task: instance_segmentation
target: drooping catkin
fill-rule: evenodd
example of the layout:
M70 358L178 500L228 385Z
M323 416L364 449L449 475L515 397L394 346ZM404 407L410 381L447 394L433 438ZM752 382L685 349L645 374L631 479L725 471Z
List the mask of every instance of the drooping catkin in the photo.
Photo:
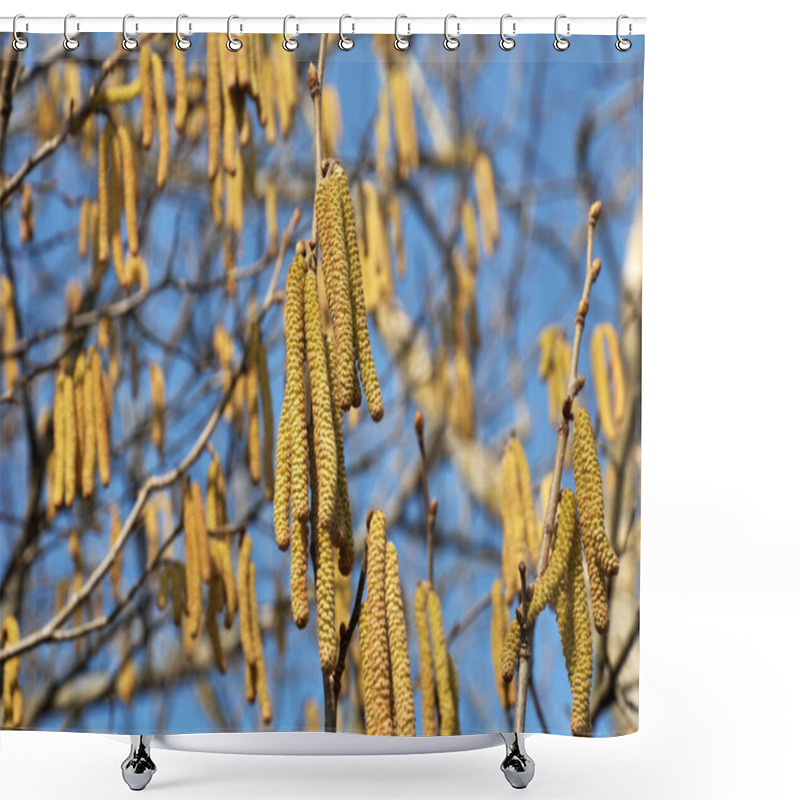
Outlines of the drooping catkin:
M100 264L107 264L109 253L110 225L109 215L110 211L109 184L108 172L113 128L111 124L107 122L100 140L98 150L98 176L97 181L98 189L97 193L98 215L97 257Z
M85 360L85 371L82 388L83 395L84 443L82 450L81 479L81 490L84 498L88 498L92 495L94 487L94 479L97 451L96 416L94 410L94 390L93 365L90 350Z
M306 271L305 284L305 334L313 424L313 441L317 488L319 493L319 526L327 532L333 527L337 495L337 453L333 419L331 415L331 393L318 299L316 270L312 267Z
M151 70L152 50L150 43L144 43L139 49L139 74L141 82L141 113L142 135L142 147L147 150L151 147L154 134L154 118L153 87Z
M291 523L291 551L290 586L291 594L290 598L293 618L297 627L301 629L307 625L309 618L308 587L308 523L296 517L293 512Z
M331 175L337 183L341 200L348 260L350 286L357 364L369 411L373 420L377 422L381 420L384 412L381 391L373 357L367 321L364 295L363 280L352 201L346 175L338 164Z
M326 84L322 88L321 102L322 106L322 149L323 157L330 157L336 154L343 130L341 106L338 92L335 86Z
M587 539L583 541L589 580L592 618L597 632L604 635L607 631L609 624L609 617L608 600L604 576L598 563L596 551L593 546Z
M173 120L175 129L179 134L183 133L185 127L188 109L188 87L187 83L185 55L184 51L176 48L176 52L173 55L172 61L174 73L174 91L175 97L174 118Z
M183 494L183 520L185 543L186 595L186 608L188 618L186 622L188 635L194 640L199 634L201 625L202 601L202 576L199 549L199 544L196 529L197 516L193 507L193 496L190 484L185 484Z
M251 613L249 569L251 561L252 545L252 539L247 533L243 538L240 548L237 569L237 591L240 627L240 635L243 653L246 663L251 666L255 664L256 658L255 643L253 639L253 623L251 619Z
M312 535L314 539L315 567L315 592L317 611L317 629L320 664L323 674L328 675L333 674L338 655L338 640L335 622L335 574L334 551L329 532L315 520L312 523ZM316 516L314 508L312 519Z
M304 307L306 260L299 244L287 278L285 308L284 312L286 345L286 378L284 416L288 412L291 423L291 518L305 523L309 517L308 492L308 454L304 366L305 349Z
M256 589L255 565L251 562L248 569L250 608L250 617L252 628L252 637L255 657L254 674L255 689L259 704L262 723L266 725L272 720L272 705L268 687L266 667L261 636Z
M599 326L594 329L591 339L591 363L597 401L597 407L601 428L609 441L613 441L616 433L612 410L610 382L606 360L603 329Z
M590 708L592 676L593 667L591 626L583 573L580 542L575 538L569 560L567 579L569 586L572 614L572 623L574 650L572 657L572 698L571 728L573 735L590 736L592 731Z
M192 510L195 516L194 525L194 533L196 540L201 575L204 583L210 582L212 574L208 533L202 491L199 483L194 482L191 486L192 502Z
M220 63L215 57L209 57L207 61L206 80L206 90L205 94L206 106L208 153L208 177L211 182L216 178L219 170L220 143L222 132L222 104L220 86ZM208 47L211 52L212 45L211 34L208 38Z
M420 581L417 586L414 605L415 622L418 644L420 664L420 678L423 736L436 736L436 694L433 662L427 613L427 598L429 591L429 584Z
M261 404L261 419L263 434L262 448L263 462L264 489L267 500L272 500L274 496L275 474L275 468L273 463L274 433L273 405L266 347L263 341L259 341L256 366Z
M32 188L29 183L24 183L22 191L20 214L20 241L24 244L30 242L34 236L34 217Z
M122 659L116 678L116 683L115 688L121 702L128 707L131 703L134 695L136 680L136 675L132 649L130 639L130 634L127 629L120 640L120 648Z
M570 369L571 353L570 347L566 340L563 328L559 325L550 325L543 330L539 336L540 357L538 370L540 378L548 384L548 411L551 424L555 424L560 417L563 400L566 392Z
M66 448L65 443L65 414L64 391L65 375L60 371L56 378L53 407L53 442L54 468L53 483L51 497L55 508L60 508L64 501Z
M110 460L109 427L106 411L106 403L103 366L97 348L91 347L89 353L92 394L91 403L97 453L97 464L101 482L104 487L108 486L110 479Z
M382 511L378 510L372 514L367 535L367 598L365 602L360 623L363 658L364 694L367 733L371 735L392 735L394 729L392 713L392 692L390 674L390 659L386 609L386 580L385 575L386 559L385 518Z
M487 153L481 152L476 158L473 169L473 176L484 251L487 256L491 257L500 237L500 229L492 163Z
M350 407L353 393L354 325L349 272L341 198L338 185L331 172L325 179L318 183L315 202L321 263L328 306L333 326L334 349L332 362L337 376L335 383L337 393L336 402L344 410Z
M217 613L223 606L222 597L223 592L221 578L215 577L212 581L209 588L209 598L206 613L206 625L212 645L215 662L220 673L225 674L227 670L227 665L221 641L219 629L217 621Z
M258 397L259 393L259 383L258 368L260 345L260 335L257 323L253 323L251 327L248 350L248 360L246 376L247 423L248 429L247 448L249 471L252 483L256 485L260 482L262 465L261 440Z
M3 724L13 727L20 727L22 714L21 712L22 695L18 685L19 677L19 655L6 660L3 666L3 709L2 720ZM4 619L2 628L0 632L0 649L16 645L20 639L19 625L16 617L9 615Z
M77 488L77 464L78 444L77 421L73 377L67 374L64 376L62 402L63 406L63 421L64 431L63 435L64 453L64 503L65 507L71 507L75 499Z
M454 735L458 732L457 713L456 703L450 678L450 673L441 605L438 596L432 589L428 594L427 603L437 690L440 727L440 735Z
M2 324L2 341L1 348L4 353L12 350L16 346L17 333L16 313L14 299L13 285L6 275L1 275L0 280L0 320ZM3 370L6 391L11 393L15 389L19 375L19 366L17 360L9 355L4 358Z
M594 553L600 567L606 576L618 573L619 561L610 544L605 532L602 478L595 440L588 412L580 407L575 410L573 434L573 456L575 480L582 539Z
M112 594L115 603L118 603L120 598L120 586L122 571L122 551L121 549L112 562L110 571ZM119 511L116 503L111 503L110 515L109 551L113 550L120 535L122 526Z
M224 535L223 537L211 537L209 543L212 560L212 571L222 578L226 611L225 626L231 628L238 605L236 582L232 562L230 538ZM218 455L214 454L208 470L207 501L208 530L215 530L227 524L227 492L224 473Z
M276 448L275 485L273 504L273 524L276 542L280 550L284 551L289 548L290 540L290 526L289 507L291 486L292 448L291 416L289 411L285 409L279 420L279 424ZM284 406L288 403L285 397Z
M536 522L529 519L528 496L532 507L532 500L529 471L526 477L520 468L522 463L527 464L523 448L516 436L512 435L504 448L501 465L502 481L502 500L501 513L503 524L503 575L507 602L511 603L520 589L520 579L519 566L521 562L529 565L526 526Z
M390 541L386 546L386 607L392 683L392 701L395 735L404 736L414 736L416 722L404 608L399 573L399 565L396 547Z
M171 598L173 614L173 623L176 627L180 627L184 617L184 613L188 614L187 597L187 589L186 570L185 565L178 563L170 564L171 568Z
M151 499L146 502L143 511L143 517L146 541L147 545L147 569L150 570L155 564L160 545L159 540L159 535L157 511L155 502Z
M503 710L507 711L513 706L515 694L513 683L513 667L512 670L512 681L507 683L503 677L502 660L504 641L509 626L508 611L503 595L504 586L502 579L498 579L493 582L491 592L492 610L490 634L490 646L497 693Z
M124 255L121 227L124 202L123 169L123 163L120 140L120 136L115 135L111 140L110 149L110 159L111 167L109 185L109 232L112 261L119 285L127 291L129 286Z
M168 105L163 62L158 53L153 52L151 57L154 101L158 133L158 148L157 177L156 184L158 188L162 188L166 183L170 162L170 134L168 114Z
M397 153L398 170L401 178L405 180L413 170L417 168L419 161L413 99L411 85L406 68L398 64L393 64L389 70L388 79L389 94L391 101L392 114L394 121L394 136Z
M116 132L119 142L122 167L123 189L123 202L125 211L128 248L132 255L137 255L139 251L139 244L137 214L137 202L136 191L137 177L136 158L132 141L126 125L121 124L116 127Z
M166 404L164 375L161 366L155 362L151 361L149 367L150 389L152 405L152 422L151 435L152 441L159 454L163 455L165 436L165 422Z
M520 647L521 639L521 632L518 620L515 617L511 622L508 628L503 645L501 660L502 679L507 683L511 682L513 679Z

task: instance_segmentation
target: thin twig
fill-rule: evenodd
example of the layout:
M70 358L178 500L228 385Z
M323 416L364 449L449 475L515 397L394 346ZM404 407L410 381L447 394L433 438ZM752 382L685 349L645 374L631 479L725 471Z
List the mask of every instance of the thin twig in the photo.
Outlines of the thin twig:
M424 420L421 410L416 410L414 422L420 454L421 464L421 478L425 507L428 559L428 581L432 591L434 588L434 530L438 506L436 498L430 499L428 478L427 457L424 442Z

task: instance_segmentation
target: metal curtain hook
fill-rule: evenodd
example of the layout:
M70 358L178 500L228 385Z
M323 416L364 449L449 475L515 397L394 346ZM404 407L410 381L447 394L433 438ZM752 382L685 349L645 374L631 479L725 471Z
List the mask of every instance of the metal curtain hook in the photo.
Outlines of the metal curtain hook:
M231 52L237 52L241 50L243 46L242 40L232 36L231 29L231 25L232 21L240 18L235 15L228 16L227 25L227 34L228 40L226 44L227 49Z
M66 51L74 51L79 47L79 43L78 39L70 35L68 28L70 19L76 19L76 14L67 14L64 19L64 35L63 46ZM80 30L78 22L76 23L76 32Z
M460 45L460 41L457 37L460 31L460 23L456 21L456 36L452 36L448 31L448 24L451 19L457 19L456 14L449 14L445 17L444 24L444 37L443 46L449 51L455 51Z
M352 20L351 16L347 14L340 16L339 25L339 40L338 45L341 50L346 51L353 49L355 43L353 39L344 35L343 30L343 24L346 19ZM351 23L351 29L353 33L355 30L355 23Z
M12 45L15 50L19 52L23 51L27 48L29 43L26 37L18 32L18 21L26 19L24 15L19 14L14 16L12 26ZM27 31L27 22L24 27Z
M187 14L179 14L176 19L176 37L175 46L178 50L185 51L189 49L192 43L190 39L181 33L181 20L189 18ZM189 25L189 31L191 34L191 22Z
M409 18L405 15L400 14L395 19L395 36L394 47L399 51L403 51L408 49L410 45L410 41L407 37L410 36L410 23L407 23L407 27L408 31L406 36L399 35L399 20Z
M123 18L122 27L122 38L121 45L124 50L129 51L137 50L139 44L138 40L134 37L129 36L127 32L127 23L129 19L135 19L134 15L130 14L126 14ZM135 25L136 29L138 30L138 25Z
M297 39L289 35L288 30L288 24L289 20L294 20L297 18L291 15L287 15L284 19L283 28L283 34L284 40L282 44L283 47L286 51L291 52L297 49L299 45L299 43ZM299 31L298 25L295 29Z
M567 19L567 15L560 14L555 17L554 28L555 39L554 44L555 49L562 52L568 49L570 45L569 39L560 36L558 29L560 19ZM570 23L567 21L567 37L570 33Z
M621 52L625 52L631 49L632 43L630 39L621 37L620 31L621 27L621 21L624 19L629 19L627 15L621 15L617 18L616 25L616 34L617 40L615 44L616 49ZM629 21L628 26L628 34L632 34L632 26Z
M500 19L500 38L499 45L502 50L509 51L515 47L516 42L511 36L507 36L504 31L504 24L506 19L513 19L511 14L503 14ZM516 23L512 21L512 33L516 34Z

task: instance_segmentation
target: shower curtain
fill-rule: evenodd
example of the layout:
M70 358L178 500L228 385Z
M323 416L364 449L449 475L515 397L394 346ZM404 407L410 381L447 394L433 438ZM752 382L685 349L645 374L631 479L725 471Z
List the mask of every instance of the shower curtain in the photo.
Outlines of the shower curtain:
M337 47L339 36L300 36L297 50L285 49L283 36L244 34L237 52L224 34L195 35L184 52L170 35L139 35L136 50L121 49L118 34L84 34L71 52L56 35L31 35L24 53L4 41L0 82L0 216L2 363L0 394L0 654L3 728L133 733L323 730L399 736L441 736L513 730L603 737L637 730L640 503L641 222L643 37L622 53L611 36L579 36L562 52L548 35L520 36L512 50L498 49L496 36L467 36L450 52L439 37L418 34L403 51L392 36L357 35L350 51Z

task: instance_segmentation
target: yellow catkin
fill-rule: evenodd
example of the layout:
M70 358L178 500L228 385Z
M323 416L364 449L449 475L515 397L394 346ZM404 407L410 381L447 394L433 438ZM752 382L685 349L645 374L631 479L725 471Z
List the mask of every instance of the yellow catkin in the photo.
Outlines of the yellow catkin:
M459 716L459 707L460 687L457 669L452 655L448 651L448 674L452 692L455 711L454 735L461 735Z
M111 254L114 268L120 286L127 291L129 284L126 269L121 228L124 199L123 178L123 160L119 135L111 140L111 168L109 186L109 230Z
M237 592L231 555L230 536L212 537L209 542L213 569L222 579L226 611L225 624L227 628L232 626L238 603ZM224 473L218 455L215 454L209 466L207 482L207 518L209 531L219 529L227 524L227 492Z
M378 176L382 182L388 177L388 157L390 141L390 108L388 91L384 90L380 92L378 110L375 121L375 151L376 169Z
M14 706L15 696L18 689L19 669L19 657L15 656L6 660L3 665L3 713L0 719L4 724L18 727L22 720L15 720L16 715ZM20 639L19 625L15 616L8 616L4 619L2 630L0 630L0 649L12 646L18 643Z
M291 605L293 618L297 627L301 629L307 625L309 618L308 589L308 525L293 515L291 522L291 566L290 573Z
M281 136L286 139L292 126L294 114L297 102L297 70L295 56L283 49L281 36L273 36L272 57L274 67L273 71L275 83L275 89Z
M308 494L308 454L304 365L305 353L304 307L306 262L301 250L295 257L289 269L286 286L286 296L284 314L286 342L286 382L284 408L284 416L288 412L291 425L292 458L291 479L291 506L292 518L305 523L309 517Z
M592 354L592 364L598 398L598 411L601 416L601 422L605 433L608 426L613 430L623 419L626 395L623 363L619 340L616 331L612 325L606 322L596 327L593 333L591 342ZM608 396L602 398L603 402L607 407L605 413L608 418L607 423L603 422L603 412L601 408L601 390ZM613 393L613 407L610 396L609 380ZM605 356L606 348L608 353L608 363Z
M110 222L109 218L110 206L108 171L112 136L113 138L113 126L107 123L100 140L98 150L98 186L97 195L98 217L97 254L98 261L102 264L106 264L109 256Z
M331 393L322 330L317 290L316 269L307 269L305 281L305 333L313 423L313 436L317 486L319 493L319 524L327 533L333 527L337 493L337 456L336 441L331 412Z
M275 485L273 503L273 525L277 545L283 552L289 548L290 536L289 508L291 485L291 466L292 448L291 419L290 414L287 410L280 418L276 445L275 478ZM288 405L285 398L284 406Z
M389 71L388 81L392 110L394 119L395 145L397 149L398 170L401 178L405 180L418 165L419 161L416 128L414 114L413 97L409 77L405 68L395 64Z
M53 419L54 423L53 433L54 437L54 445L55 467L53 489L52 495L54 506L58 509L64 504L66 463L66 420L64 394L65 378L64 373L59 373L56 379Z
M271 501L274 495L275 469L273 461L274 437L273 405L266 347L263 342L259 340L256 366L261 404L261 418L263 435L262 446L264 486L266 499Z
M30 242L34 237L34 217L32 187L29 183L24 183L22 191L20 217L20 241L24 244Z
M573 698L571 718L571 728L573 735L591 736L592 728L590 710L592 675L593 664L591 627L582 566L580 543L575 538L570 554L567 578L569 588L572 612L572 624L574 648L572 659L572 694Z
M79 258L82 260L87 257L90 237L92 216L93 204L90 200L84 199L81 204L79 223L79 242L78 246Z
M600 566L605 575L612 575L618 572L619 562L605 533L602 478L595 440L588 412L582 408L577 408L574 417L573 442L573 453L575 481L582 538L594 552Z
M17 339L17 326L13 287L8 277L3 274L0 278L0 319L2 323L2 342L0 346L3 352L11 351L15 346ZM17 360L12 357L5 357L4 362L4 367L3 371L6 391L11 393L15 389L19 375L19 368Z
M279 242L278 203L277 194L277 187L275 181L271 180L267 180L265 187L265 211L268 241L268 251L271 255L277 253Z
M205 98L206 102L206 108L208 147L208 178L213 181L219 170L220 141L222 133L222 104L220 88L220 63L215 57L208 57L207 62ZM207 41L210 52L213 47L210 34Z
M249 565L248 573L250 608L250 618L252 629L252 639L255 657L254 672L255 693L258 698L262 723L266 725L272 720L272 705L268 687L266 667L261 636L256 589L256 582L255 567L252 561Z
M97 454L97 464L101 482L104 487L108 486L110 479L110 460L109 427L107 416L103 366L98 352L93 346L89 352L92 397L91 401Z
M493 582L491 591L492 611L490 633L490 648L497 693L503 710L507 711L514 705L515 690L512 682L506 683L503 678L502 659L504 641L509 625L508 610L504 600L503 592L504 588L502 580L498 579Z
M194 533L196 540L201 575L204 583L211 582L211 566L209 540L202 491L199 483L192 483L191 487L192 501L192 509L195 516L194 525Z
M355 344L358 368L368 407L372 419L377 422L381 420L384 412L381 391L373 357L366 314L362 272L356 230L355 219L349 187L344 171L339 168L334 170L333 177L337 182L342 205L342 209L348 258Z
M184 612L188 614L186 569L183 564L172 564L172 574L171 595L173 615L173 623L176 627L180 627L184 616Z
M166 409L165 382L162 368L155 362L150 362L149 369L150 388L152 407L152 420L151 435L152 441L159 454L163 454L165 437L165 417Z
M608 600L604 577L598 564L595 549L588 541L584 541L590 592L592 616L597 633L603 634L607 632L609 624L609 615Z
M513 679L521 641L521 632L518 620L515 618L511 622L508 628L503 645L501 660L501 672L503 681L510 683Z
M122 550L118 554L114 559L111 566L110 572L113 600L118 604L120 597L120 587L122 571ZM119 511L116 503L112 503L110 513L109 551L113 549L120 535L122 526Z
M435 591L429 591L428 596L428 612L436 680L440 725L440 735L454 735L458 732L457 709L453 689L450 679L450 673L443 620L440 602L438 596Z
M156 505L152 500L148 500L144 506L143 515L145 534L147 545L147 570L152 569L156 561L156 558L160 547L158 522Z
M277 136L275 95L276 91L274 74L275 70L275 65L271 57L266 51L266 36L261 39L261 47L264 51L259 64L259 121L264 129L267 142L271 145L275 143Z
M142 82L141 77L137 77L128 83L105 87L96 94L93 100L94 106L122 104L128 103L140 96L142 89Z
M141 109L142 145L144 149L149 149L152 144L154 133L154 109L152 76L151 71L152 49L148 42L139 47L139 74L141 82Z
M168 114L168 104L163 61L157 53L153 52L151 60L152 68L153 90L158 135L159 147L157 166L157 175L156 184L158 188L162 188L166 182L169 170L170 160L170 134Z
M97 453L96 416L94 409L94 382L93 373L95 368L90 350L86 358L85 372L83 384L84 444L82 451L81 478L81 488L83 497L88 498L92 495L94 487L94 477Z
M394 544L390 542L386 546L386 607L392 682L392 701L395 735L404 736L415 736L416 720L408 648L408 643L397 552Z
M223 164L227 174L234 175L237 171L237 153L238 149L237 134L237 125L235 103L236 82L235 65L230 59L230 54L225 45L226 38L218 35L217 39L220 55L222 114L222 144Z
M179 134L183 133L186 123L189 101L186 68L185 52L176 48L176 52L172 54L172 61L174 73L174 92L175 96L174 117L173 121L176 130Z
M461 220L462 230L467 251L467 260L469 268L473 273L477 271L479 262L478 239L478 226L474 204L470 200L466 200L462 203L461 210Z
M124 125L119 125L116 130L119 143L122 166L123 188L123 200L125 212L128 243L128 249L132 255L137 255L139 251L139 244L137 214L137 200L136 196L137 170L134 149L128 130Z
M573 680L574 644L574 637L572 613L572 605L570 599L568 581L566 577L559 586L555 604L555 610L561 644L570 686L572 688ZM579 546L579 542L574 542L572 546Z
M22 727L24 716L24 703L21 689L17 686L13 693L12 702L12 707L11 726L17 728Z
M259 348L259 342L254 332L251 336L251 344L250 348L251 356L245 378L246 386L247 424L248 428L247 443L248 465L252 484L257 485L261 479L262 460L258 394L259 390L258 379L257 355Z
M85 396L84 384L86 377L86 360L85 355L82 351L76 358L73 377L73 382L75 413L75 422L77 438L77 445L75 458L76 492L80 492L81 488L83 457L85 447L86 429Z
M474 171L473 176L484 251L487 256L491 257L500 238L500 230L493 171L491 161L488 155L482 152L477 157L474 164Z
M436 723L436 695L433 660L428 623L427 610L427 599L429 591L428 583L420 582L417 587L414 606L416 631L417 635L420 663L420 676L423 736L435 736L437 732Z
M322 106L322 146L323 158L336 155L343 131L341 105L338 92L334 86L325 84L322 88L321 102Z
M323 674L329 675L333 673L338 655L338 640L335 622L335 574L334 549L328 531L318 523L312 526L312 535L314 539L315 567L315 593L317 609L317 628L320 663ZM316 515L312 511L312 518Z
M528 564L526 534L526 517L524 509L523 494L531 492L529 478L526 486L522 486L523 476L519 470L520 463L525 457L518 439L513 434L505 446L501 463L502 491L502 501L501 512L503 523L503 575L506 593L506 602L511 603L520 589L520 578L519 567L520 563Z
M130 645L130 635L126 632L122 639L122 644L121 648L123 655L123 659L116 677L116 684L115 688L121 702L127 706L131 704L134 695L136 680L135 666Z
M237 568L237 590L240 625L240 637L245 660L248 665L254 665L256 660L255 643L253 639L253 623L251 619L250 586L249 576L252 548L252 538L248 535L244 535L240 549Z
M608 348L611 373L611 379L614 390L614 396L613 411L615 423L620 424L623 419L625 410L626 394L624 371L620 343L615 330L611 325L607 324L604 329Z
M336 373L337 404L343 409L351 407L353 394L354 326L349 270L341 198L336 178L333 173L318 184L315 200L319 244L326 296L333 326L334 349L332 362Z
M215 662L220 673L225 674L227 670L227 665L221 641L219 629L217 622L217 613L221 609L223 604L222 599L223 592L222 583L219 578L215 578L211 583L209 589L209 598L206 613L206 625L212 645Z
M185 547L186 592L187 630L190 637L195 638L199 635L201 624L202 602L202 577L198 541L195 529L196 523L196 516L193 506L193 499L190 487L186 486L183 493L183 519Z
M312 698L306 700L304 707L304 730L311 732L317 732L321 731L321 715L319 706Z
M392 693L390 671L390 659L386 609L386 582L385 575L386 561L385 518L383 512L379 510L372 515L367 536L367 597L360 622L364 677L364 693L367 733L371 735L393 735L392 701Z
M64 432L63 436L64 448L64 504L67 508L72 506L77 492L77 466L78 444L77 421L75 402L74 384L72 376L65 374L63 388L63 416Z
M602 327L598 326L593 331L590 348L592 370L594 381L599 421L604 434L609 441L613 441L616 433L611 400L611 392L609 374L606 360L604 335Z
M210 182L210 187L209 185L212 216L216 225L221 226L223 222L223 200L225 179L222 172L217 170L216 174Z

